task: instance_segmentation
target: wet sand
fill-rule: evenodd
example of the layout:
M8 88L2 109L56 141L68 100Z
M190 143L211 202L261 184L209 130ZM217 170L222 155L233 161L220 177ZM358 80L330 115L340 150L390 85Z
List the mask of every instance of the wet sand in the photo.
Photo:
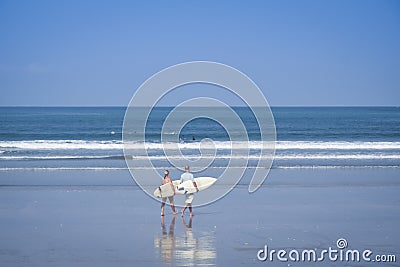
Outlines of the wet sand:
M190 220L188 214L183 218L173 215L169 206L166 207L166 216L160 217L160 203L147 196L135 185L127 171L39 171L35 172L7 171L0 172L0 266L161 266L168 265L191 266L195 265L244 266L251 265L300 266L397 266L400 259L400 231L398 227L400 220L400 170L396 168L308 169L272 170L264 184L256 193L248 194L246 182L240 184L229 194L215 203L194 209L195 216ZM268 258L265 262L257 260L257 252L267 244L269 249L312 249L319 251L329 247L337 248L336 241L340 238L345 238L350 249L370 249L375 254L397 254L397 263L391 263L330 261L326 259L321 262L280 262L276 258L271 263Z

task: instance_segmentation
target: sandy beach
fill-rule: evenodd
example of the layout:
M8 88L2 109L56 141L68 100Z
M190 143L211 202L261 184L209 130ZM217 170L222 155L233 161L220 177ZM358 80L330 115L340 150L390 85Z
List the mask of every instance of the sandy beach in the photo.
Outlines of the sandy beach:
M398 254L400 250L398 224L400 217L399 207L400 199L399 191L398 168L344 168L340 169L274 169L260 190L253 194L248 193L246 184L239 185L223 199L209 205L194 209L194 218L174 216L168 206L164 218L160 217L160 204L143 193L134 183L128 171L60 171L12 172L4 171L0 172L0 261L2 266L159 266L169 265L190 266L196 265L219 266L275 265L280 266L384 266L381 262L346 262L325 260L318 262L281 262L276 259L263 261L257 260L257 252L266 245L271 249L313 249L317 251L331 247L336 248L336 241L341 238L347 239L348 248L361 250L370 249L375 254ZM383 263L389 266L397 266L397 263Z

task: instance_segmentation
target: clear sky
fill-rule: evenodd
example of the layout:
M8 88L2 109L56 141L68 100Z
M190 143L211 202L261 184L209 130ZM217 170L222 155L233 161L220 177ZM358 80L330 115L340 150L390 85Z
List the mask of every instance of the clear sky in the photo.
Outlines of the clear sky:
M400 105L400 1L185 1L102 1L0 1L0 105L39 105L52 106L111 105L126 106L137 87L149 77L164 68L179 63L196 60L216 61L230 65L242 71L255 81L263 91L271 105ZM186 90L181 96L191 97L193 90Z

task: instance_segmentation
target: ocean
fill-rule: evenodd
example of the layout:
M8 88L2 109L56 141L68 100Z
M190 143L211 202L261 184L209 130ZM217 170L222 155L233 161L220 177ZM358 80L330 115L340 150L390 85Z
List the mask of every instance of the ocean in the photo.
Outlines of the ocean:
M25 170L92 170L127 169L123 154L122 131L125 107L0 107L0 171ZM396 107L272 107L276 127L277 139L275 146L276 150L272 168L369 168L373 167L396 168L400 167L400 108ZM208 138L213 140L218 152L218 156L209 167L223 169L230 157L243 157L247 155L236 154L231 155L229 137L223 126L209 119L199 118L181 126L178 144L186 157L195 160L199 155L199 145L201 140ZM165 157L160 132L166 117L172 109L167 107L156 107L149 116L145 135L149 158L154 162L154 166L161 169L171 167ZM244 122L251 147L256 152L260 145L260 135L258 126L250 110L244 107L235 107L235 111ZM255 167L258 153L249 155L249 167ZM134 159L141 161L140 156L133 155Z

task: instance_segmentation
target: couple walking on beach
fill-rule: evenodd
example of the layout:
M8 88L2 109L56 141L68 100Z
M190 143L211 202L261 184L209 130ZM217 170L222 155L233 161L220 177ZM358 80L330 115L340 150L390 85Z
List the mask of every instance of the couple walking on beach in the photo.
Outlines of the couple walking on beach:
M191 204L194 198L194 194L192 193L188 193L184 195L186 196L185 202L185 205L181 211L181 216L183 217L186 209L189 208L190 213L190 217L193 217L192 206ZM198 192L198 189L192 173L190 173L190 168L189 166L185 166L185 171L181 176L180 183L182 183L186 181L192 181ZM172 180L169 176L169 171L165 169L164 173L164 177L162 180L162 184L171 183L172 185ZM174 203L174 198L173 196L169 197L168 198L171 205L172 210L174 214L177 214ZM164 209L166 202L166 197L162 198L161 212L161 216L164 216Z

